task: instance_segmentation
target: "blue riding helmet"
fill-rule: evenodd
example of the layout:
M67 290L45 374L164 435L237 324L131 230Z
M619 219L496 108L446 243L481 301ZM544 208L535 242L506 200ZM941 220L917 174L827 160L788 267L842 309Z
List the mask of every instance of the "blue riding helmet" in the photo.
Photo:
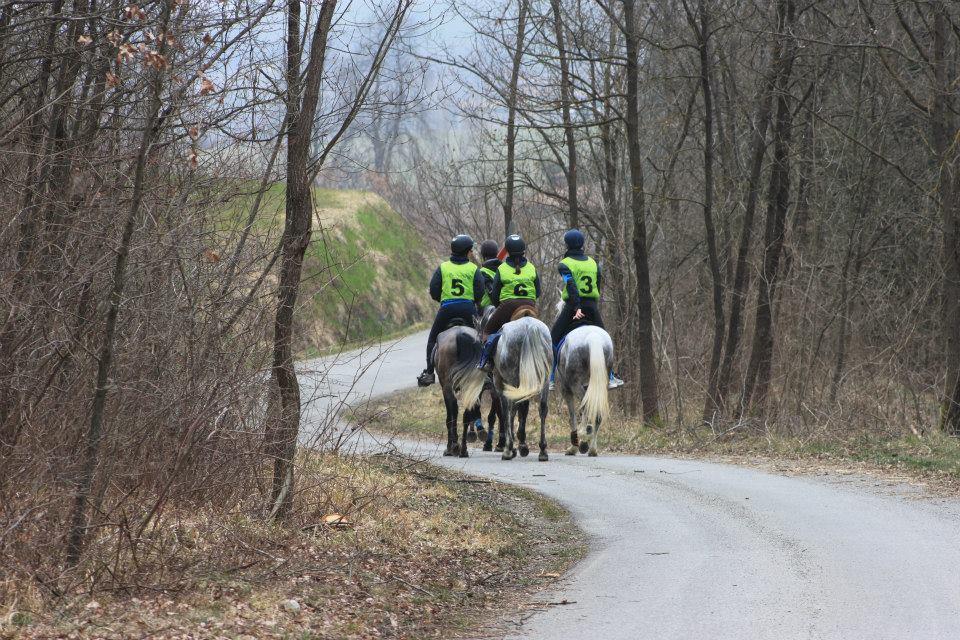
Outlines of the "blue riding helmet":
M514 234L507 237L504 246L509 255L522 255L525 251L526 246L524 241L521 236L517 234Z
M585 243L585 237L583 233L577 229L571 229L566 232L563 238L566 245L569 250L582 250Z
M474 242L470 236L465 234L460 234L451 239L451 253L455 255L466 255L473 248Z

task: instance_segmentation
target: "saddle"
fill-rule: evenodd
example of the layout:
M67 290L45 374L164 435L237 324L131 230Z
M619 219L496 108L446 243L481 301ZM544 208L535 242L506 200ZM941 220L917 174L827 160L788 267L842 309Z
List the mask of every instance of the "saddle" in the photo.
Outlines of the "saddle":
M446 330L456 327L463 326L467 326L463 319L458 317L450 318L450 321L446 324L445 329Z
M539 320L539 315L536 308L531 306L522 306L514 311L510 318L510 322L526 317L531 317Z

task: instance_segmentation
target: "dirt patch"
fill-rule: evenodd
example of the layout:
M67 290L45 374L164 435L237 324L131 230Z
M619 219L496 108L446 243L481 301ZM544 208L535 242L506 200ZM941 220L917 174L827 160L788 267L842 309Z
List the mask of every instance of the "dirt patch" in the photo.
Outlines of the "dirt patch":
M309 524L295 529L263 526L257 532L237 531L229 552L222 548L223 561L168 588L94 592L43 603L21 599L10 602L0 618L0 638L224 638L476 638L499 634L497 620L518 617L528 594L548 586L578 557L580 536L565 510L527 490L473 478L400 457L338 458L329 456L317 461L334 481L325 493L328 499ZM217 548L207 550L216 560Z

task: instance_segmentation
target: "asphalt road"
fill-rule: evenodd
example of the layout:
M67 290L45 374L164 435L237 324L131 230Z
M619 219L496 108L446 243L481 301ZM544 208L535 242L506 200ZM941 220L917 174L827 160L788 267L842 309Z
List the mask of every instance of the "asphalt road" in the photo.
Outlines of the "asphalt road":
M535 456L502 462L497 454L471 449L470 459L440 457L442 425L438 425L436 443L402 445L440 465L535 489L565 505L589 537L589 554L552 592L539 596L545 607L518 621L509 638L578 640L820 638L843 639L960 638L960 502L926 497L918 489L855 479L788 477L736 466L641 456L567 457L553 450L549 463L538 463ZM351 404L413 385L422 366L425 332L403 339L382 353L312 363L316 370L331 366L328 376L303 375L305 397L314 396L310 415L316 421L344 398ZM368 367L355 381L360 366ZM365 440L364 448L379 444Z

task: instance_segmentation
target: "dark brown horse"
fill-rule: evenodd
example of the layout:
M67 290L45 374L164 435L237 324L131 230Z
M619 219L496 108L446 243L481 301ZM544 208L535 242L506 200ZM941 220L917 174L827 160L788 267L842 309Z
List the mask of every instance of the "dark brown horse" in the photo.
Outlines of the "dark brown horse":
M480 415L477 407L487 373L477 368L481 349L481 344L475 329L462 326L455 326L439 334L433 357L443 395L446 411L447 445L443 455L448 456L457 455L468 458L467 444L468 428L472 423L474 415ZM458 444L457 439L457 425L460 407L464 407L464 415L462 435Z

